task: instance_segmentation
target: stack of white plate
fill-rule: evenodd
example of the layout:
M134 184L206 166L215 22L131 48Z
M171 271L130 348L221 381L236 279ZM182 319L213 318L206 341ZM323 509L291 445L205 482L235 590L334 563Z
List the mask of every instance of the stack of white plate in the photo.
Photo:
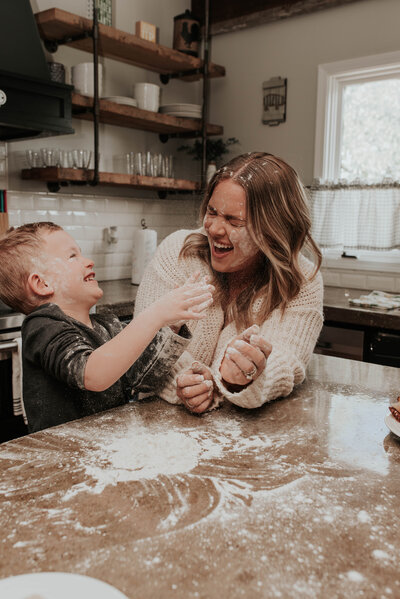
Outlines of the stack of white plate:
M173 116L185 117L196 118L201 118L202 114L202 109L201 105L195 104L188 104L178 103L176 104L172 104L160 106L159 111L160 113L167 114Z
M126 105L136 107L137 103L136 99L129 97L116 96L112 96L110 97L104 97L101 99L114 102L118 104Z

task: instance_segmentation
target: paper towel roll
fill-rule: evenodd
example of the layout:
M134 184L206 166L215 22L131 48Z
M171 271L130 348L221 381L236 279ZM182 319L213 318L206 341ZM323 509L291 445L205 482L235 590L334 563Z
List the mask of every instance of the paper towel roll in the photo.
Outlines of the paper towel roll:
M152 257L157 247L157 231L145 228L135 230L133 238L132 261L132 284L140 284L145 269Z

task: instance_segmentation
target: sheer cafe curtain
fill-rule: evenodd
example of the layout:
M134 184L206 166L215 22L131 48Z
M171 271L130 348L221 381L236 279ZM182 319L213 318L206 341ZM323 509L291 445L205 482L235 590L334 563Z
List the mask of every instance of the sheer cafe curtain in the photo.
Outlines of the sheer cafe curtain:
M311 206L313 236L320 248L372 250L391 250L400 248L400 183L394 183L377 185L347 184L319 184L315 182L308 191Z

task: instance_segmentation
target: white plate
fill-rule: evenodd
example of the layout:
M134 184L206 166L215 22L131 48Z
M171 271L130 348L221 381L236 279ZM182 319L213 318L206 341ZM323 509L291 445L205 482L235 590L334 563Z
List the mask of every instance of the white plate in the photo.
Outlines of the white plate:
M173 111L200 111L200 113L202 109L201 105L195 104L178 103L174 104L164 105L160 106L159 111L163 113Z
M97 579L86 576L68 573L56 572L44 572L40 573L32 573L15 576L0 580L0 595L1 599L41 599L85 599L91 598L102 599L127 599L126 595L123 594L114 587Z
M393 417L391 413L390 413L385 416L385 423L387 426L391 431L392 432L399 437L400 437L400 422L399 422Z
M128 97L114 96L110 96L112 97L104 97L101 99L111 101L116 103L119 104L127 105L136 107L137 103L136 99Z
M193 112L195 113L188 112L173 111L169 112L163 113L164 114L172 116L180 117L195 118L201 118L201 113Z

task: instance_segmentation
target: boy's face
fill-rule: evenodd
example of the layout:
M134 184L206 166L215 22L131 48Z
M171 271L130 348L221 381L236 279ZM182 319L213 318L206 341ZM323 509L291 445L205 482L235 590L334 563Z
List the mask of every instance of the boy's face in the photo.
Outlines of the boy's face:
M69 234L62 230L57 230L43 236L44 250L40 266L43 270L43 276L47 284L55 292L50 301L58 304L62 308L76 307L89 308L95 304L102 296L103 292L99 287L93 270L94 262L82 256L80 249L75 241Z

